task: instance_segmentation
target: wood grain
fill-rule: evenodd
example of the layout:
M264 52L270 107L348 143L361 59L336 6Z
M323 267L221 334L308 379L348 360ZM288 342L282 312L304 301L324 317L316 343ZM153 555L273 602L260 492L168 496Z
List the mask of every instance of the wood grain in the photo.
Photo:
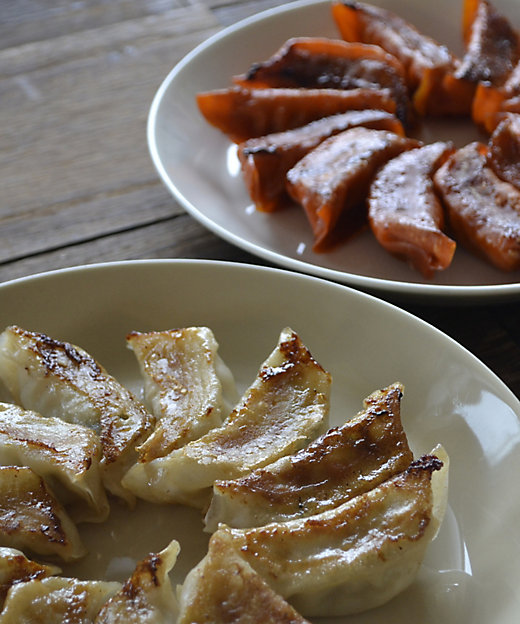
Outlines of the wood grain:
M2 109L0 168L2 175L2 201L0 207L0 263L102 236L178 215L180 209L159 182L148 154L146 143L146 120L153 95L173 65L190 49L217 29L217 21L203 6L188 9L184 7L154 15L9 48L0 52L0 98Z
M187 215L163 186L153 168L146 145L146 120L153 95L169 71L190 49L221 28L257 12L281 4L278 0L88 0L18 0L0 4L0 282L52 269L99 262L141 258L205 258L266 264L218 238ZM399 302L395 303L444 331L480 358L520 397L520 302L498 303L467 307Z

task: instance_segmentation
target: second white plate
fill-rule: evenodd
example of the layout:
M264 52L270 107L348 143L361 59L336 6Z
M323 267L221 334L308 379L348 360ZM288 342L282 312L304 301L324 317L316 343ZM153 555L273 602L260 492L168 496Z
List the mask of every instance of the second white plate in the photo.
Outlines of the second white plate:
M458 247L453 265L432 280L426 280L404 263L392 257L379 247L368 231L329 253L317 254L312 251L312 235L303 211L296 208L269 215L254 210L241 177L234 148L222 133L211 127L201 116L195 104L196 92L229 86L231 76L246 71L251 63L266 59L288 38L294 36L339 36L331 17L329 0L292 3L257 15L222 31L198 47L174 68L159 89L150 109L148 128L148 143L153 162L167 187L191 215L219 236L251 253L282 266L342 282L362 289L402 296L481 300L520 296L520 272L506 275ZM376 3L394 10L419 28L460 54L462 1L440 0L434 4L412 0L377 0ZM470 122L448 120L425 126L423 140L451 139L460 146L479 136ZM495 4L520 28L520 5L514 0L496 0Z
M495 375L460 345L422 321L382 301L337 284L293 272L242 265L199 261L142 261L84 267L27 278L0 285L0 330L13 323L83 346L119 380L140 395L143 386L135 358L126 345L125 336L129 332L197 325L211 326L220 345L220 354L233 372L242 391L254 380L259 366L275 345L281 329L288 325L298 332L317 360L332 374L331 426L339 426L360 410L362 399L374 390L399 380L406 386L402 404L403 424L416 457L442 442L450 455L449 510L437 539L432 543L416 581L405 592L381 608L357 616L327 620L332 624L399 624L406 622L433 624L517 624L520 611L520 500L516 493L520 465L520 403ZM140 503L133 512L113 501L110 518L102 525L81 524L81 534L90 552L84 560L63 567L65 575L124 580L140 557L163 548L173 537L181 542L181 556L173 571L174 582L180 582L206 552L208 535L203 533L201 513L184 507Z

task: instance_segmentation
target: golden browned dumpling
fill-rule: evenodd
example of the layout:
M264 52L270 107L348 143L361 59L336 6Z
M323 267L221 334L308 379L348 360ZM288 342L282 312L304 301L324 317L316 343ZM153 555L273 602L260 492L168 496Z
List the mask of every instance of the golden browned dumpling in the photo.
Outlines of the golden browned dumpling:
M401 384L397 383L385 389L374 392L365 401L365 410L342 426L332 429L295 455L283 457L274 463L256 470L240 479L216 482L213 488L213 497L205 519L206 529L211 532L217 529L219 522L234 527L260 526L275 521L279 522L309 516L338 506L353 497L371 489L409 466L413 459L400 419L400 405L403 389Z
M180 591L180 615L176 624L306 624L306 620L299 614L280 596L273 591L268 585L241 556L227 532L219 531L210 540L207 554L197 566L188 574Z
M135 447L142 442L151 432L154 420L141 403L84 350L69 343L58 341L44 334L28 331L16 326L10 326L0 336L0 376L16 401L25 408L36 411L45 416L58 417L66 421L90 427L100 435L103 452L101 464L104 484L110 492L130 502L135 498L121 486L121 478L136 458Z
M84 556L86 552L75 525L62 506L53 495L41 477L27 467L5 467L0 467L0 545L19 549L46 556L56 556L66 561L74 560Z
M144 462L162 456L194 439L198 438L223 422L239 398L231 373L218 354L218 345L212 331L206 327L188 327L188 328L142 333L133 331L127 338L127 343L134 353L140 366L144 380L145 397L151 406L157 422L154 432L139 448L139 459Z
M165 549L158 553L149 555L137 565L135 571L118 592L112 596L102 608L95 620L95 624L170 624L176 621L178 609L177 600L168 574L175 564L179 550L179 543L173 540Z
M222 531L229 534L245 559L280 594L305 616L337 616L360 612L383 604L407 587L413 580L420 566L427 547L436 534L445 511L447 490L447 456L439 448L435 451L443 460L430 454L412 463L408 469L366 493L356 497L336 508L311 517L246 529L219 528L216 534Z
M2 624L91 624L104 603L120 588L120 584L116 582L92 581L82 581L74 578L51 577L38 580L33 580L15 585L9 590L1 617Z
M50 485L53 491L75 521L104 521L109 514L109 506L101 478L100 463L102 452L100 441L96 433L89 428L65 422L58 418L44 417L35 412L7 403L0 403L0 465L29 466Z
M39 563L28 558L19 550L12 548L4 547L0 547L0 610L2 609L7 593L11 586L34 579L39 579L58 574L62 571L60 568L54 565Z
M207 505L213 484L218 479L236 478L300 449L322 432L326 426L329 408L330 376L314 359L295 332L286 328L281 335L277 346L261 367L256 379L223 425L163 457L147 462L138 462L125 476L123 484L141 498L154 502L182 503L202 508Z

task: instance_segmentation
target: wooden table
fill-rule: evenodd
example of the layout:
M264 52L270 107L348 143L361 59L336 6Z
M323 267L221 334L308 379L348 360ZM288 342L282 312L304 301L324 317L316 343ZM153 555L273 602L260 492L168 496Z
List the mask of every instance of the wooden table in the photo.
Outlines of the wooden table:
M87 263L142 258L201 258L260 263L260 261L214 236L184 212L158 179L147 151L145 132L148 109L154 93L167 73L189 50L222 27L281 2L274 0L230 0L221 4L216 0L90 0L81 3L70 0L18 0L0 4L0 282L43 271ZM396 303L446 332L475 354L520 397L520 302L494 303L470 307L450 305L412 304L400 301Z

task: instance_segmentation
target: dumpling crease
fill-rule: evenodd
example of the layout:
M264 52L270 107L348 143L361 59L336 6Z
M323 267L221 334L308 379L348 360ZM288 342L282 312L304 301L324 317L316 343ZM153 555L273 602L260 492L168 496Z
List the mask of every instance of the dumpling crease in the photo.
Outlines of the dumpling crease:
M140 497L155 502L182 503L202 508L208 503L213 483L218 479L236 478L301 448L325 430L328 418L331 377L314 359L295 332L287 328L282 332L277 346L261 367L257 377L223 425L165 456L149 462L138 462L125 476L123 484Z

